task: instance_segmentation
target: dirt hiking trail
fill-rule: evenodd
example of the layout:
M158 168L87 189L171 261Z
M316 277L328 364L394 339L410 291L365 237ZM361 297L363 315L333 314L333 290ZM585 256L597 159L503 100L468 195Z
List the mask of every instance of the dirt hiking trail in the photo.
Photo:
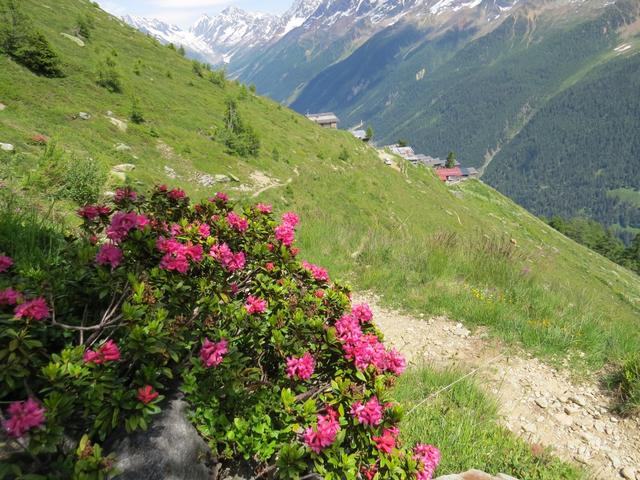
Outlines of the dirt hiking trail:
M459 367L464 373L478 369L474 374L497 400L502 421L507 428L533 444L541 444L552 448L555 454L566 460L587 465L596 480L613 480L617 479L640 480L640 418L620 418L611 412L612 397L595 383L575 383L567 372L559 371L519 349L505 346L495 339L491 339L480 327L474 334L462 325L444 317L418 318L380 307L378 298L369 294L356 296L356 302L368 302L374 314L374 320L385 336L386 341L398 348L406 357L410 366L425 364L438 368Z

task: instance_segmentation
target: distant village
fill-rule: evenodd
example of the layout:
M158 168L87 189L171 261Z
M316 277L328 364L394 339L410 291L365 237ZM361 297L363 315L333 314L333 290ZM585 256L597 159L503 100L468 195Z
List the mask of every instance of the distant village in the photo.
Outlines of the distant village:
M439 178L444 182L450 184L456 183L478 177L479 173L474 167L464 167L455 159L447 165L447 160L432 157L424 154L416 153L411 146L396 144L381 147L384 149L404 159L415 166L422 165L434 169ZM338 117L332 112L324 112L326 113L307 114L306 117L310 120L324 128L330 128L337 129L340 121ZM371 140L369 132L363 128L362 122L360 125L348 130L354 136L364 142L368 142ZM392 163L388 160L384 162L388 165Z

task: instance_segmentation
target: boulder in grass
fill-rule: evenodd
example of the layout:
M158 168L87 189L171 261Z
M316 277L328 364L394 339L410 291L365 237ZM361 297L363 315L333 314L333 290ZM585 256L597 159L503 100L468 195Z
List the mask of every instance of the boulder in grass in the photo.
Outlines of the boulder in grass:
M8 152L12 152L15 151L15 148L13 144L5 143L1 143L0 141L0 150Z
M130 172L136 169L136 165L128 163L124 163L126 164L122 164L114 166L111 171L115 173L120 172L125 173Z
M83 120L89 120L91 119L91 115L89 113L85 112L79 112L78 117L79 118Z
M125 144L121 143L120 143L115 146L116 151L121 152L131 151L131 147Z
M0 111L2 111L6 109L6 105L0 102Z

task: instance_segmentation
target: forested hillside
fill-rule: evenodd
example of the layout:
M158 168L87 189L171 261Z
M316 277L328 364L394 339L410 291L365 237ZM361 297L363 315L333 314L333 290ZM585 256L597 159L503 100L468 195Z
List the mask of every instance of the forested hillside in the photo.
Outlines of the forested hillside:
M568 216L585 215L609 225L617 225L624 229L640 226L640 209L634 195L640 196L640 134L640 54L611 60L557 95L541 108L519 134L496 155L488 169L484 178L498 189L529 209L544 215L550 215L560 212ZM634 231L628 231L627 241L633 236ZM630 194L625 196L619 189Z
M291 105L299 111L333 110L342 118L345 128L363 121L373 124L379 143L389 143L405 138L421 153L443 157L453 149L463 163L480 167L488 165L485 180L538 214L589 215L609 225L618 225L621 229L640 226L637 202L623 201L633 195L633 185L638 185L638 124L638 76L637 34L638 3L624 0L604 6L592 1L575 6L556 2L543 9L533 1L516 9L498 27L487 32L475 26L483 11L442 31L426 21L422 24L402 23L381 32L341 62L334 64L309 82ZM614 189L630 191L621 197Z

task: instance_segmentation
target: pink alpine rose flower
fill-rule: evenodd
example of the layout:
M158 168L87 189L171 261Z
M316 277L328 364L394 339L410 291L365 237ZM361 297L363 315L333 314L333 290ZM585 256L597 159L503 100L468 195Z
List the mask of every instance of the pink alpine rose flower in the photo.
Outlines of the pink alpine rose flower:
M235 212L231 212L227 215L226 219L229 226L239 232L245 232L248 228L248 223L247 219L239 216Z
M229 198L228 195L223 192L217 192L214 197L210 198L209 201L213 203L217 201L224 203L228 202Z
M333 444L340 429L338 413L331 408L327 408L327 415L317 415L317 425L314 427L308 427L303 434L303 441L310 449L316 453L320 453L323 449Z
M264 214L268 214L272 213L273 207L270 205L262 203L260 203L256 205L256 209L262 213Z
M21 438L31 429L39 427L45 423L45 409L35 400L30 398L25 401L19 401L11 403L7 411L9 416L2 421L2 427L11 438Z
M137 397L140 402L144 404L148 404L158 397L159 393L155 391L151 385L147 385L137 390Z
M294 227L288 224L281 224L275 228L274 232L275 234L275 238L287 246L291 246L295 239L295 232Z
M382 436L376 436L372 437L373 442L374 441L376 449L386 454L390 454L395 447L396 447L396 443L398 432L397 428L390 428L388 429L384 429Z
M186 198L186 194L183 190L179 189L175 188L177 189L173 189L167 193L167 196L171 199L176 201L179 200Z
M228 352L228 342L223 339L216 343L212 342L206 337L200 352L200 357L204 365L208 368L217 366L222 362L224 357Z
M212 245L210 252L210 256L217 260L222 265L224 269L232 273L245 267L246 259L244 252L233 253L230 248L225 242L224 244Z
M24 318L39 321L49 317L50 314L48 306L44 298L41 297L25 302L17 306L14 311L15 318L21 319Z
M79 216L88 220L94 220L99 217L103 216L107 216L111 213L111 209L109 207L102 205L87 205L76 211Z
M304 260L302 263L304 269L310 272L316 281L323 282L329 282L329 276L327 270L316 265L310 263Z
M125 239L131 230L136 229L142 230L149 222L148 218L143 215L138 215L133 212L123 213L125 212L118 212L112 217L110 226L107 229L106 234L108 238L117 243Z
M434 446L425 444L419 444L414 447L413 452L414 453L413 457L420 465L420 469L416 477L417 480L431 480L441 460L441 454L438 448Z
M298 358L294 357L287 357L287 376L292 379L308 380L313 375L315 368L315 361L312 355L307 351L303 356Z
M102 364L112 361L118 361L120 358L120 352L116 343L112 339L108 340L96 350L88 350L84 352L83 359L85 363Z
M267 306L267 302L260 298L249 295L247 299L245 306L247 313L251 315L256 314L260 314L265 312Z
M0 273L3 273L9 270L14 264L13 260L9 257L4 255L0 255Z
M204 239L206 239L211 236L211 230L209 225L205 223L198 225L198 232L200 236Z
M23 298L21 293L11 288L8 288L0 291L0 306L15 306Z
M138 197L137 192L129 187L121 188L116 189L115 194L113 199L115 203L119 204L127 200L131 201L135 201Z
M373 317L370 307L366 304L360 304L352 306L352 315L361 323L367 323L371 321Z
M350 414L359 421L359 423L371 426L377 426L382 422L383 414L383 407L375 396L363 405L360 401L353 402Z
M288 225L294 228L298 225L299 221L299 217L293 212L288 212L282 215L282 223Z
M123 257L123 253L121 249L114 245L110 244L104 244L100 249L96 257L96 263L99 265L110 265L112 270L116 268L122 261Z

